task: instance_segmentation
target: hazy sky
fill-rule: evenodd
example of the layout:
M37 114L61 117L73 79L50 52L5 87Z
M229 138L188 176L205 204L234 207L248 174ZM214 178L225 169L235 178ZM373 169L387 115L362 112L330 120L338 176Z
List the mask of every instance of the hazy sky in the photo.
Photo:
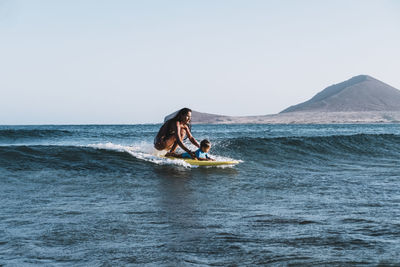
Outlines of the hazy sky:
M359 74L367 74L400 89L400 1L394 0L295 1L215 0L152 1L50 0L0 0L0 124L156 123L162 121L165 115L186 106L198 111L227 115L261 115L277 113L289 106L306 100L329 85L341 82Z

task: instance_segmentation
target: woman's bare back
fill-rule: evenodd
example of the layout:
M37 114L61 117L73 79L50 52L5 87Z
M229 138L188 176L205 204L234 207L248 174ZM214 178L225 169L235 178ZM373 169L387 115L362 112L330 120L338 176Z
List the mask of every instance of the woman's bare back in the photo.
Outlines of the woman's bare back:
M177 127L173 121L168 121L161 127L154 141L154 147L158 150L168 150L172 148L177 141L176 130L177 132ZM180 127L180 135L182 139L186 136L187 127Z

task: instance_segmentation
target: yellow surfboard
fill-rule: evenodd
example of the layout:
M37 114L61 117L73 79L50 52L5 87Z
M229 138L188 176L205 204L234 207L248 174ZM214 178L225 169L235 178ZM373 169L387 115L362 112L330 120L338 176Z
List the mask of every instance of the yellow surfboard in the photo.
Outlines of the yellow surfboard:
M194 159L179 158L171 157L167 157L165 158L176 160L182 160L189 164L196 166L211 166L230 165L235 165L239 163L240 162L235 160L229 161L202 161Z

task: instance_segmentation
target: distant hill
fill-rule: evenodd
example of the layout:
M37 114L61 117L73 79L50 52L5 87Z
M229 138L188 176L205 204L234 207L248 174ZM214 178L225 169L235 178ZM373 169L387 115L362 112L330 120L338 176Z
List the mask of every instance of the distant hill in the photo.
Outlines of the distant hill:
M222 122L229 121L231 117L227 116L214 114L198 112L193 110L192 113L192 123L196 124L197 123L210 124Z
M289 107L278 114L251 116L228 116L192 111L192 123L197 124L307 124L346 123L400 123L400 90L392 87L368 75L359 75L341 83L330 86L326 88L309 100L303 103ZM170 118L175 114L173 113L165 118Z
M225 123L230 121L233 117L208 113L204 113L193 110L192 111L192 123L197 124L208 124ZM179 110L168 115L164 118L164 122L165 121L175 116Z
M400 90L390 86L368 75L359 75L341 83L329 86L309 100L300 104L292 106L279 113L296 112L359 112L382 111L400 111Z

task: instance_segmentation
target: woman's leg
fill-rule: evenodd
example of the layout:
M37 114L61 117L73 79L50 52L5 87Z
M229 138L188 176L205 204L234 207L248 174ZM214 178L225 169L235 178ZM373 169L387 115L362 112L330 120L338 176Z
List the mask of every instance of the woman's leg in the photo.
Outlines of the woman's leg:
M172 153L174 153L176 151L178 144L178 143L179 142L175 141L169 152Z
M163 138L158 138L158 139L154 141L154 148L155 148L160 151L165 149L166 147L166 143Z
M173 148L175 143L177 144L176 139L177 138L172 137L171 138L164 140L166 139L161 138L161 140L156 140L155 144L154 142L154 147L158 150L169 150ZM175 146L175 148L174 151L176 148Z
M174 152L168 152L164 155L167 157L169 157L182 158L182 154L178 154Z

